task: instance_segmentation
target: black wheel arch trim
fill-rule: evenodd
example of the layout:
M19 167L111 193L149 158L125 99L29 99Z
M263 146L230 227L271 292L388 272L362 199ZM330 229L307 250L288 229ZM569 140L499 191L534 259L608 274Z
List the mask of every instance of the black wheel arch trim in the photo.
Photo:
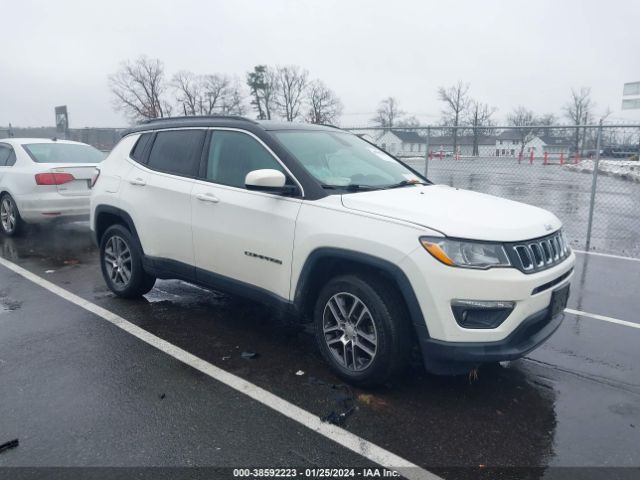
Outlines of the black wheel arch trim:
M313 292L309 291L311 284L312 274L319 262L330 259L346 260L382 270L397 284L401 295L407 307L411 322L419 338L430 338L427 326L415 292L409 280L403 270L397 265L382 258L356 251L331 247L321 247L311 252L307 258L301 270L296 287L293 304L296 312L303 312L305 302Z
M95 209L93 221L93 240L99 248L101 239L98 230L98 220L101 214L108 214L113 215L121 219L123 222L129 229L135 240L136 240L141 251L144 255L144 251L140 242L136 227L130 215L125 211L119 208L108 205L98 205Z

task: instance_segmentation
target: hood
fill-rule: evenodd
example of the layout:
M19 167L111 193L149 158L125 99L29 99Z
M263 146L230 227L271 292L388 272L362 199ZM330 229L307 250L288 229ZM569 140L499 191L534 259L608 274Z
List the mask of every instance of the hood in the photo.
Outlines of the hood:
M554 214L540 208L490 195L454 188L443 185L415 186L342 195L342 202L345 208L393 218L417 224L440 232L450 237L508 242L526 240L547 235L561 227L561 222Z

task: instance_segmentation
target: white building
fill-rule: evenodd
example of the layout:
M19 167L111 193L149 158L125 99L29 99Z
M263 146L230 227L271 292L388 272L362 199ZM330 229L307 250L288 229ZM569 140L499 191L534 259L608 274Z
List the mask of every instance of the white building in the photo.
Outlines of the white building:
M525 155L529 155L533 152L534 156L541 156L546 153L551 156L559 156L560 154L569 155L571 151L571 140L566 138L557 137L553 137L549 135L539 135L528 136L525 140L524 149L522 145L523 140L522 136L522 132L515 130L506 130L496 137L495 146L495 156L506 156L515 157L519 155L521 151Z
M426 138L413 131L409 131L396 129L391 129L386 131L374 142L384 150L396 156L413 156L424 155L426 148Z

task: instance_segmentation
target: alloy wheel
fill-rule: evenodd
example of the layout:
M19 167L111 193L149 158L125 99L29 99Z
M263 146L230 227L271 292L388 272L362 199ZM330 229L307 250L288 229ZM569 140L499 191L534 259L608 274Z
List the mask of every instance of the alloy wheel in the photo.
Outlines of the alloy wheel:
M326 344L335 360L343 367L352 371L361 371L370 366L376 355L378 343L378 335L372 315L363 301L351 293L341 292L332 296L325 305L323 316L323 331Z
M16 209L12 200L8 197L4 197L0 204L0 221L5 232L8 233L12 233L15 229L17 220Z
M125 288L130 283L132 268L132 260L131 251L128 245L124 239L118 235L114 235L109 238L105 246L104 253L104 262L108 277L115 286L121 289Z

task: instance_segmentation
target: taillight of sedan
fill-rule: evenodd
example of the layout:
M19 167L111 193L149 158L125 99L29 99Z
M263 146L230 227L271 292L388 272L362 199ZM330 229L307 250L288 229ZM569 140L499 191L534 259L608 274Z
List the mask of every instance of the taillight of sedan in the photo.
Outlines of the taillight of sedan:
M40 173L35 175L35 180L37 185L60 185L74 181L75 177L71 174L67 173L51 173Z

